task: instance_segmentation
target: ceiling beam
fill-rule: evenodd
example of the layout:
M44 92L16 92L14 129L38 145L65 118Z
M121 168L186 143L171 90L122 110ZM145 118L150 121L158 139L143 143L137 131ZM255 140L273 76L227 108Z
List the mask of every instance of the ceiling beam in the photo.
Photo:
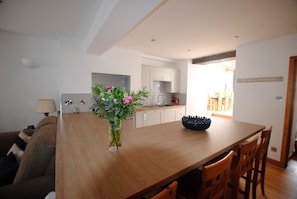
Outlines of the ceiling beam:
M155 10L160 4L165 2L168 0L141 0L143 1L135 0L127 0L123 1L119 0L114 0L110 2L110 0L104 0L103 3L108 8L108 12L104 13L103 21L98 22L93 24L92 32L89 36L88 41L86 45L86 49L87 53L101 55L123 37L128 32L149 14ZM97 16L97 20L101 20L102 16Z
M228 51L230 52L219 53L221 54L212 55L204 57L192 59L192 64L210 64L220 62L232 60L234 60L236 56L236 51Z

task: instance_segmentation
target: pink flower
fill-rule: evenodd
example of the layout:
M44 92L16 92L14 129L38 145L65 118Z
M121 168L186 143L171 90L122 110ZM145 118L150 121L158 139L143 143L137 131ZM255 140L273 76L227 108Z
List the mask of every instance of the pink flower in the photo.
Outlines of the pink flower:
M106 91L107 92L112 92L112 86L107 86L105 87Z
M133 100L131 96L127 96L127 97L123 99L123 102L127 104L132 102Z

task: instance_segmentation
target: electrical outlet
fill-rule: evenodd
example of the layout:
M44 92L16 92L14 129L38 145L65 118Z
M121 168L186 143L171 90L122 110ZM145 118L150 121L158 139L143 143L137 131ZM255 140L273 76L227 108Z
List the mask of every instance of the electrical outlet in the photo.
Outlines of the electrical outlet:
M273 152L277 152L277 148L275 147L271 147L271 151Z

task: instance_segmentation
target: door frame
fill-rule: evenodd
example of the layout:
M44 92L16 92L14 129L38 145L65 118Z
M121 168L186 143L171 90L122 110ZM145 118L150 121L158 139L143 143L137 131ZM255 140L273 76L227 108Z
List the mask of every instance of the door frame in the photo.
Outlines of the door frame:
M280 163L285 169L287 166L289 158L290 144L291 140L291 136L293 121L294 108L295 88L296 83L297 67L297 56L292 56L291 58L290 56L288 75L287 94L286 101L285 114L283 132L282 146L280 162Z

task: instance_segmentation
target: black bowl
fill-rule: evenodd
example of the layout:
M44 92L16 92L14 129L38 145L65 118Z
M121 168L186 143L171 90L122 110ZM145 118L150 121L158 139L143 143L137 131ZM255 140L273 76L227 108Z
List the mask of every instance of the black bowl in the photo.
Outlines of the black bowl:
M211 119L210 118L195 116L183 116L182 119L182 124L183 124L185 128L193 130L205 130L210 127L211 121Z

